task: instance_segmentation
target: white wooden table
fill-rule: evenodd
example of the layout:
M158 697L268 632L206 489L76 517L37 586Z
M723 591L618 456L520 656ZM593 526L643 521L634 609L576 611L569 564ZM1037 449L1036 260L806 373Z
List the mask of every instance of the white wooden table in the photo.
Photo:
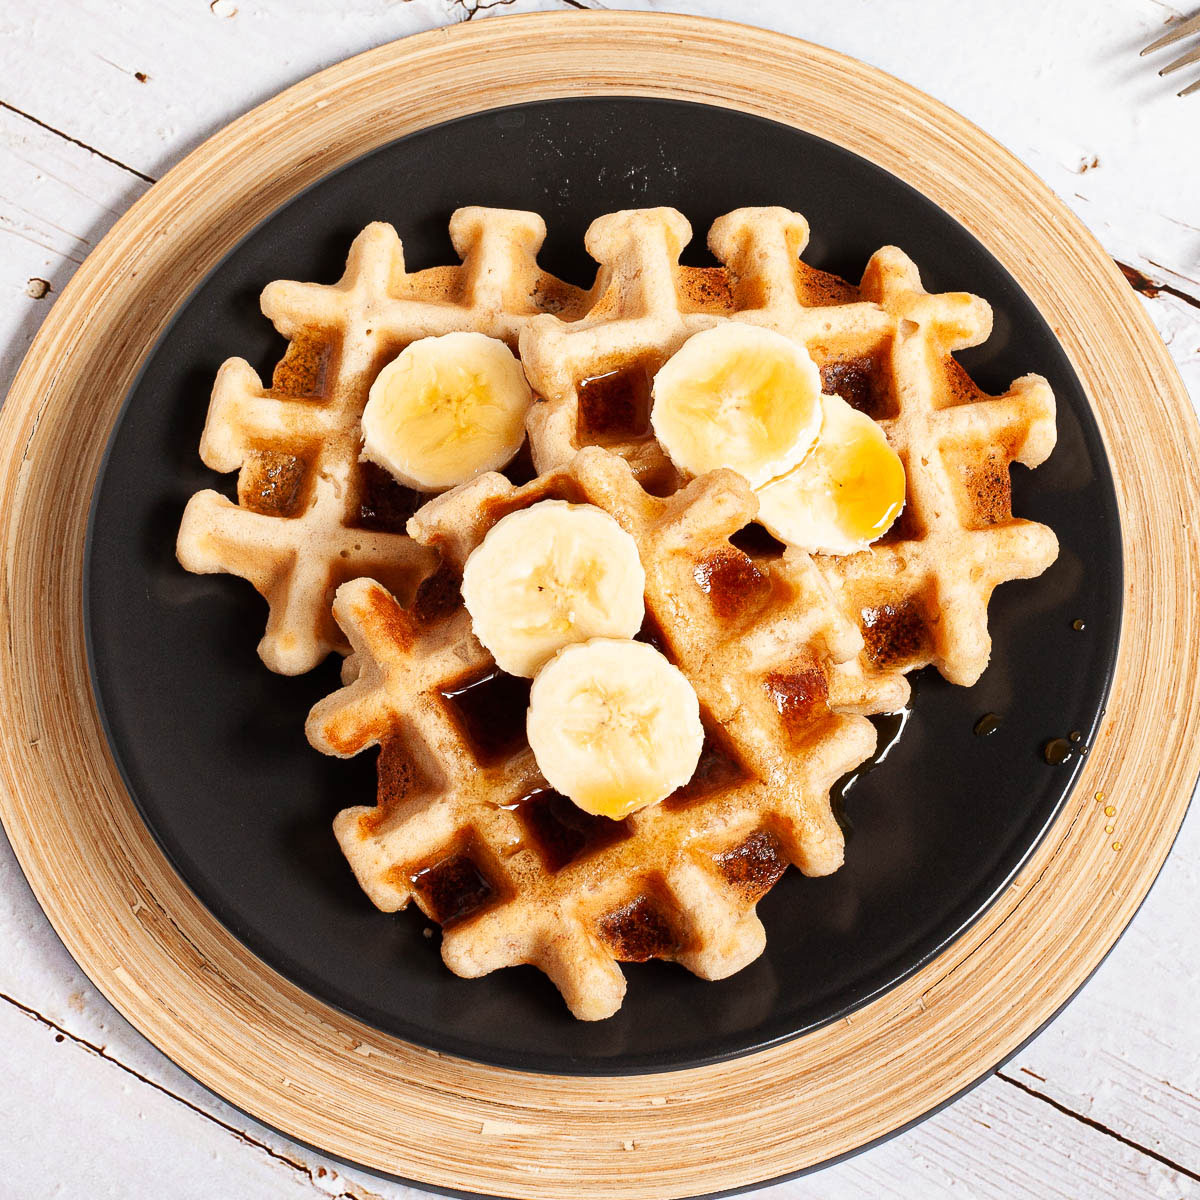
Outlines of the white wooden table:
M182 156L229 119L311 72L367 47L434 26L504 12L591 7L664 8L743 20L809 38L876 64L964 112L1038 171L1127 270L1192 391L1200 400L1200 95L1183 101L1136 51L1180 13L1158 0L1018 0L986 6L945 0L890 5L866 0L693 0L607 4L607 0L104 0L0 0L0 391L5 391L33 335L77 266L121 212ZM928 1197L1200 1197L1200 811L1193 809L1161 877L1132 927L1081 994L1045 1032L970 1094L909 1132L831 1169L763 1191L771 1198ZM263 1128L204 1091L148 1044L98 995L58 943L0 836L0 1195L18 1200L63 1197L396 1198L421 1194L336 1164Z

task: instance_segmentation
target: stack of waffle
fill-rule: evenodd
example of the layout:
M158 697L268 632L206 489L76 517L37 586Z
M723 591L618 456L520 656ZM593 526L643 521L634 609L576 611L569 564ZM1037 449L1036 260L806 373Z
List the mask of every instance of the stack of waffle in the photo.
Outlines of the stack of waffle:
M987 602L997 583L1039 575L1058 553L1052 531L1011 515L1009 464L1038 465L1055 445L1054 399L1044 379L1026 375L999 398L982 394L951 355L989 336L991 309L971 294L927 294L910 259L893 247L874 254L858 288L802 263L807 222L782 208L736 210L713 224L708 243L720 266L684 268L678 261L691 229L674 209L613 213L593 221L585 242L600 268L586 293L541 272L535 259L545 228L534 214L472 208L455 213L450 231L462 265L408 273L393 229L373 224L353 243L344 279L332 286L279 282L264 291L263 309L291 344L268 391L241 359L224 364L216 382L200 454L215 471L239 471L237 504L209 490L191 499L179 534L178 557L189 570L231 572L249 580L271 605L261 656L274 671L305 672L332 650L346 653L342 688L312 710L307 735L318 749L341 757L380 747L376 802L339 813L335 833L365 893L385 912L415 903L444 929L443 958L461 976L531 962L549 974L578 1018L603 1019L620 1007L626 984L617 962L671 958L705 979L724 978L758 956L765 936L754 907L790 864L813 876L841 865L843 838L829 806L830 787L872 754L876 734L867 716L905 706L908 671L931 664L953 683L973 684L988 662ZM699 699L705 744L693 779L661 803L618 821L586 814L545 782L524 735L529 682L503 673L474 634L459 588L465 560L502 516L549 498L600 507L634 539L647 575L643 632L690 681ZM766 327L804 347L819 367L823 386L878 422L906 469L905 511L885 536L855 555L813 555L779 544L755 521L758 499L740 475L721 469L689 480L652 436L650 384L655 372L692 334L729 321ZM461 329L501 338L518 352L537 401L529 412L528 443L504 474L488 473L436 498L409 491L360 456L359 420L375 375L410 341Z

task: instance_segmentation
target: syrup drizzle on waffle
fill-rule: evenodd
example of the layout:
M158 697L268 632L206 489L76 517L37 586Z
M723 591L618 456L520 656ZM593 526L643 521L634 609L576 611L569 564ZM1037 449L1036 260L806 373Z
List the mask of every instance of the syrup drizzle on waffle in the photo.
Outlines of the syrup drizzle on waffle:
M582 450L569 467L519 488L488 474L426 505L411 525L419 541L437 548L447 573L458 573L467 555L501 516L550 497L594 504L610 513L635 540L647 572L647 624L641 636L658 643L697 689L708 736L694 779L663 804L616 822L588 816L548 788L519 729L526 683L497 672L460 606L426 622L370 580L352 581L339 590L334 612L354 648L355 679L315 707L308 722L309 741L327 753L350 755L379 743L383 756L410 766L381 772L377 804L339 813L334 828L360 883L378 906L390 912L413 900L435 921L448 912L442 953L453 970L469 977L515 963L534 963L554 979L575 1015L591 1020L612 1014L626 987L616 962L668 957L706 978L722 978L758 955L765 937L753 906L789 863L817 876L840 866L843 838L829 808L829 787L872 752L875 733L868 719L831 712L823 683L826 666L860 651L861 635L836 609L819 574L805 556L784 555L764 570L727 541L756 512L753 494L734 472L713 472L663 500L646 494L621 458L595 447ZM745 620L737 602L750 575L762 575L773 598L771 612ZM703 575L697 566L730 556L745 560L741 571ZM442 884L436 901L425 882L432 869Z
M191 570L242 574L269 600L271 614L259 653L278 672L307 671L331 649L347 651L342 689L312 710L308 737L321 751L344 756L379 746L377 803L344 810L334 828L365 892L385 912L414 903L444 928L443 955L453 970L468 977L527 961L553 978L575 1015L593 1020L616 1011L626 987L617 962L670 957L706 979L728 975L760 954L765 936L753 908L790 864L817 875L838 867L844 841L829 804L829 787L869 755L875 734L865 715L902 709L909 696L905 673L932 662L951 682L972 683L988 661L987 601L997 583L1041 573L1058 552L1051 530L1012 516L1010 464L1038 465L1055 444L1053 394L1040 376L1025 376L998 398L981 393L952 355L987 338L992 318L986 302L965 293L927 294L910 259L891 246L874 254L858 287L802 263L808 223L782 208L739 209L715 221L707 241L721 266L681 267L691 226L671 208L608 214L592 223L585 242L600 268L587 294L544 274L535 262L545 227L535 214L464 208L451 219L451 235L463 265L407 274L394 230L373 224L356 240L339 284L272 283L262 307L291 344L267 390L241 359L220 370L200 451L212 469L239 472L237 505L209 491L192 497L179 536L179 559ZM464 559L499 517L546 497L600 505L633 535L647 571L646 621L640 634L685 672L700 697L706 740L693 780L661 804L618 822L588 816L545 784L523 734L529 683L501 673L473 636L459 590ZM906 508L888 534L862 553L838 558L789 550L756 524L754 494L730 471L687 481L651 434L651 378L691 333L731 319L769 327L807 347L825 387L879 422L907 468ZM413 338L474 329L516 345L536 394L527 447L508 468L431 501L358 460L359 417L376 372Z
M571 313L583 304L583 294L540 270L535 258L546 231L537 214L467 207L454 213L449 233L463 265L407 273L399 239L391 225L372 223L354 240L343 277L334 285L278 281L264 289L261 309L290 344L268 390L245 360L231 358L219 370L201 443L201 458L214 471L239 471L237 504L208 489L188 502L176 547L182 565L196 572L228 572L249 580L268 601L270 612L259 654L271 669L286 674L303 673L346 644L331 617L332 596L340 582L360 576L374 577L407 602L435 559L404 534L404 523L426 497L398 486L380 470L360 461L360 416L377 373L412 340L462 330L479 331L515 345L521 327L535 313Z
M625 457L648 490L665 495L684 481L641 420L649 408L649 376L694 332L730 320L766 326L805 346L821 370L823 386L879 422L906 466L907 492L904 513L885 537L858 555L813 558L864 635L865 652L830 681L834 707L861 712L899 710L908 698L902 673L932 663L953 683L973 684L989 660L987 603L997 583L1038 575L1056 558L1058 541L1047 527L1012 517L1009 472L1012 461L1035 467L1049 454L1055 442L1055 409L1052 391L1041 376L1022 376L999 398L982 394L952 355L985 340L992 327L987 302L965 293L929 294L923 289L916 266L895 246L873 254L859 288L808 266L798 258L809 237L804 217L780 208L747 208L728 213L713 224L707 241L722 268L681 267L678 256L692 234L687 220L674 209L645 209L606 215L593 222L584 241L599 265L591 309L570 323L549 315L530 321L519 341L526 371L544 402L531 412L529 427L534 459L540 471L563 465L581 445L595 442Z

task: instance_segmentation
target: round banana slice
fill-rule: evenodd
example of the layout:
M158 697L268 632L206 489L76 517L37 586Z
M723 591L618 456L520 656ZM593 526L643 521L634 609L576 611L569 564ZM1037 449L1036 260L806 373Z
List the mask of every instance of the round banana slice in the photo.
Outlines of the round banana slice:
M400 483L422 491L443 491L506 464L519 449L525 436L524 422L533 397L519 362L505 343L476 332L458 332L414 341L381 370L371 388L361 420L363 439L362 457L383 466Z
M654 378L651 420L654 432L675 465L695 475L723 467L733 468L755 488L795 467L810 450L818 435L821 419L821 378L808 352L777 332L754 326L730 322L693 335L662 367Z
M535 678L531 691L526 733L540 770L552 787L591 814L617 819L660 801L687 782L697 767L704 736L696 694L686 677L652 646L641 642L598 638L563 649Z
M759 505L758 519L777 539L814 553L842 555L861 551L886 532L904 508L906 490L904 464L889 444L880 425L835 395L822 396L824 415L820 437L809 456L788 474L758 489Z
M466 561L461 591L477 638L492 654L501 670L530 678L562 647L598 636L631 637L640 629L644 615L645 575L635 541L610 515L595 506L546 500L506 516L496 523Z

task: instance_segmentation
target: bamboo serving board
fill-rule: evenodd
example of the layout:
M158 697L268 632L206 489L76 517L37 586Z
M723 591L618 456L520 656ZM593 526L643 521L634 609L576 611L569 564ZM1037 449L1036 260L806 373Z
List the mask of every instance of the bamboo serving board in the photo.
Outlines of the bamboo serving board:
M1031 1036L1088 977L1131 918L1169 851L1200 766L1196 722L1200 653L1198 538L1200 430L1170 358L1113 262L1042 183L992 140L932 99L873 69L817 46L727 23L667 15L576 13L498 18L408 38L330 68L250 112L191 153L128 212L81 267L42 327L0 414L0 515L4 537L0 679L0 817L37 897L68 949L102 992L148 1038L199 1081L258 1119L334 1155L424 1184L517 1197L679 1197L750 1185L811 1167L899 1129L965 1088ZM735 1061L669 1074L594 1079L520 1074L440 1055L394 1039L322 1005L266 968L205 911L163 859L122 786L92 700L84 647L80 574L90 498L105 446L133 377L171 316L209 269L266 215L327 172L395 138L452 117L505 104L580 94L660 96L716 104L786 122L841 144L898 175L956 217L1008 268L1051 324L1089 395L1111 459L1122 516L1126 579L1121 646L1107 715L1072 798L1027 866L978 924L922 970L852 1016L800 1039ZM1121 849L1104 830L1100 792L1121 806Z

